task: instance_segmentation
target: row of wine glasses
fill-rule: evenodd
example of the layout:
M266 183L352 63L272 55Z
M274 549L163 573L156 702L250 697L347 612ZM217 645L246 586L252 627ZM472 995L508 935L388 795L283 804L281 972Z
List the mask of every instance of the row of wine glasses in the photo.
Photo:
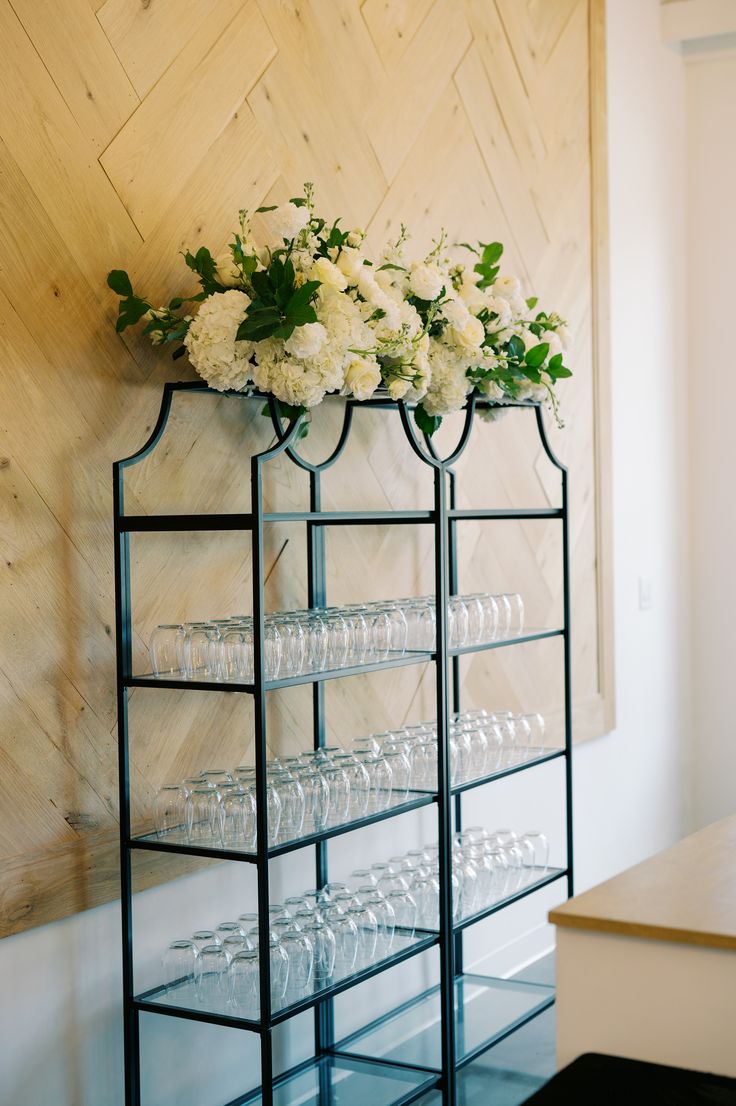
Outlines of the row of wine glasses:
M263 647L264 678L271 680L386 661L409 650L433 651L436 644L436 609L433 595L329 608L266 614ZM153 675L160 678L249 683L254 680L255 662L253 619L245 614L223 619L160 625L151 633L149 649ZM524 623L524 602L518 593L498 594L480 593L451 597L448 604L448 639L451 647L461 647L521 635Z
M271 759L268 764L266 797L269 845L289 842L406 802L413 793L437 789L438 741L436 723L428 722L354 739L350 750L329 746L288 757ZM251 851L256 848L256 772L254 766L246 765L230 769L208 768L196 776L160 788L155 801L155 823L157 835L204 847L221 847ZM540 752L546 724L540 714L517 715L507 712L473 710L454 715L448 737L452 784L458 784L522 762Z
M381 960L417 938L438 929L440 892L439 847L435 842L352 872L348 882L332 882L319 889L306 890L270 907L267 922L272 1006L276 1009L291 1004ZM233 1008L243 1017L258 1018L260 1006L259 915L247 911L234 920L221 922L214 930L198 930L189 938L172 941L161 958L166 992L186 991L180 997L186 1000L193 985L196 1001L209 1009ZM547 871L549 854L547 838L539 831L488 830L476 825L454 835L452 845L452 889L454 921L465 918L541 879Z

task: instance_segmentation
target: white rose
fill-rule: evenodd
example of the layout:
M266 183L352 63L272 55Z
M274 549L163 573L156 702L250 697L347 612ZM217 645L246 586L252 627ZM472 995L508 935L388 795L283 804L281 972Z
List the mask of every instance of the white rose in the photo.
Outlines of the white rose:
M324 285L334 288L338 291L343 291L347 286L347 281L345 276L341 270L335 264L325 257L319 257L314 263L309 271L309 278L312 280L318 280Z
M298 206L290 202L284 205L279 206L273 211L269 213L269 223L276 237L290 240L296 237L308 224L310 220L310 212L306 205Z
M492 323L489 328L494 331L504 330L510 325L512 318L512 314L510 305L506 299L500 297L489 297L486 303L487 309L498 317Z
M325 328L320 322L315 323L309 323L296 327L289 339L285 341L284 347L287 354L293 357L302 358L312 357L318 354L324 343L327 335Z
M235 262L231 251L227 250L218 256L215 263L217 270L217 279L220 284L228 288L233 288L242 285L242 275Z
M549 343L549 349L548 357L553 357L563 352L563 346L559 336L556 332L549 330L545 330L541 335L539 341Z
M556 333L559 340L564 351L568 349L570 344L572 335L567 325L563 324L557 328Z
M439 296L445 284L445 279L442 273L436 266L423 263L414 263L411 268L409 279L409 286L412 293L419 298L426 301L433 301Z
M481 345L485 337L485 330L481 321L473 316L469 316L464 325L460 327L456 326L451 326L452 336L455 343L462 348L470 350L478 349Z
M362 243L366 236L366 231L362 228L355 228L349 232L347 240L348 247L359 247Z
M368 400L382 381L379 367L375 359L361 358L355 358L348 365L345 370L343 394L351 394L358 400Z
M510 301L518 297L521 293L521 285L518 278L511 276L498 277L493 285L493 291L494 295L499 296Z
M492 401L497 401L504 396L503 390L499 384L489 378L481 382L479 386L480 390L486 398Z
M450 325L461 329L465 326L471 317L469 310L464 303L456 299L452 299L443 305L442 312L443 316Z
M393 379L388 385L388 392L392 400L398 400L404 397L410 389L411 385L409 381L401 379Z
M346 279L347 283L353 285L357 284L362 270L364 266L365 258L361 251L357 248L343 247L335 263Z

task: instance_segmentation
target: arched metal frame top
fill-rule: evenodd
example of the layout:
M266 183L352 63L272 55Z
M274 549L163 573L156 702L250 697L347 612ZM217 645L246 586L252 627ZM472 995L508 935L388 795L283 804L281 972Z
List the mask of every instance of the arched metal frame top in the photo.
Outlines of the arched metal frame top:
M537 428L543 449L551 464L563 474L568 470L555 454L548 439L541 404L522 402L504 405L496 404L470 396L464 409L465 417L461 433L456 446L447 457L441 459L430 436L418 433L411 416L411 409L403 400L393 401L387 396L361 402L351 398L346 399L343 423L338 441L333 451L321 462L313 464L300 455L296 447L304 420L302 415L286 424L279 412L275 396L255 391L248 393L234 391L218 392L202 382L170 382L164 385L161 404L156 423L148 439L140 449L116 464L122 470L145 459L159 444L168 423L174 394L178 392L204 393L259 401L268 405L271 422L277 439L276 443L257 456L263 463L285 452L295 465L310 473L321 473L336 463L345 449L350 433L354 411L359 408L398 410L405 434L413 452L428 466L448 470L461 456L468 444L472 431L476 412L483 409L528 408L535 410Z

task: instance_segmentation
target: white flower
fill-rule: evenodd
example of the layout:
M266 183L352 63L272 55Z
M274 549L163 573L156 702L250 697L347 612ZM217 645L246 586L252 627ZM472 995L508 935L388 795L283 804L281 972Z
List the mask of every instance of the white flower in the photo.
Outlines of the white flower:
M508 276L497 278L492 286L494 295L499 296L510 301L520 296L521 292L521 285L518 277Z
M439 340L431 340L430 345L429 361L431 368L431 378L423 406L429 415L445 415L461 409L471 386L466 374L471 362L462 352Z
M355 228L349 232L347 240L348 246L356 248L361 245L366 236L366 231L362 228Z
M219 283L225 287L230 288L242 286L242 275L234 260L231 250L226 250L216 258L217 279Z
M443 305L442 309L442 313L447 322L453 326L462 329L467 323L471 316L467 306L460 300L456 299L452 299Z
M269 221L276 237L290 240L296 237L308 224L310 220L310 212L306 205L298 206L290 202L278 207L273 211L269 213Z
M397 378L391 381L388 385L388 392L392 400L398 400L404 397L411 388L411 383L406 380Z
M489 324L489 330L492 332L504 330L510 326L512 319L512 312L511 307L508 301L502 297L489 296L485 305L490 312L495 314L498 317Z
M412 263L409 278L409 286L413 294L424 301L433 301L439 296L445 283L445 277L437 266L424 263Z
M358 248L343 247L335 263L346 279L347 284L353 285L357 284L366 259Z
M499 384L491 379L482 380L479 386L480 390L486 398L492 401L499 401L504 395L503 390Z
M366 400L370 398L381 382L381 374L377 361L373 358L357 357L349 363L345 370L344 384L342 394L352 394L357 400Z
M481 321L473 316L469 316L464 325L451 327L452 338L457 345L466 350L478 350L482 343L485 337L485 330Z
M312 280L318 280L324 285L334 288L339 291L343 291L347 286L347 281L345 276L338 266L325 257L318 257L309 271L309 278Z
M276 397L289 405L311 407L321 402L325 394L322 378L318 372L304 367L303 363L284 358L272 364L269 374L269 383L270 389Z
M289 339L285 341L284 347L287 354L301 359L315 356L321 349L327 337L327 333L324 327L320 322L304 324L295 328Z
M563 352L563 345L559 336L555 331L547 330L540 335L539 341L549 343L549 348L548 357L551 358Z
M231 290L223 293L216 293L204 300L190 326L184 341L191 361L198 373L215 389L221 391L229 389L242 390L250 380L252 371L249 361L254 349L253 344L247 341L236 341L236 334L251 299L243 291Z
M561 343L563 351L566 351L569 347L572 338L571 333L566 324L561 324L556 331L557 336Z

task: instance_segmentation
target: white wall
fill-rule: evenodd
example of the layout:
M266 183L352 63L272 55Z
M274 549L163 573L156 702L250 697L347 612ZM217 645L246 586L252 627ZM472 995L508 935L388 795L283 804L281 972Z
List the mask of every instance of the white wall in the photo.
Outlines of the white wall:
M615 549L617 671L617 730L578 749L575 758L576 839L579 888L587 886L677 839L688 827L687 573L686 418L684 339L676 321L685 317L684 256L684 78L681 58L660 45L657 0L609 0L609 65ZM0 942L0 1102L5 1106L118 1106L122 1101L118 906L112 905ZM150 1017L160 1046L156 1065L145 1059L152 1101L202 1106L223 1101L248 1081L255 1055L241 1035L230 1033L221 1063L211 1050L212 1030L187 1035L182 1023ZM523 936L533 922L527 903L496 931L502 944L521 932L523 940L495 957L495 969L507 972L550 941L546 930ZM171 906L170 889L147 892L145 906L149 955L171 938L170 921L156 921L160 907ZM175 909L187 910L197 890L209 893L207 876L177 884ZM653 580L653 609L638 611L638 577ZM215 1067L221 1074L223 1086L212 1084Z
M689 235L687 256L690 273L688 316L691 322L689 356L691 368L689 399L691 413L692 493L693 706L695 750L695 821L702 826L736 810L736 697L731 630L736 622L736 501L733 490L733 475L736 470L736 437L733 420L734 355L729 348L733 309L734 263L736 256L736 45L729 51L692 56L686 65L689 113Z

